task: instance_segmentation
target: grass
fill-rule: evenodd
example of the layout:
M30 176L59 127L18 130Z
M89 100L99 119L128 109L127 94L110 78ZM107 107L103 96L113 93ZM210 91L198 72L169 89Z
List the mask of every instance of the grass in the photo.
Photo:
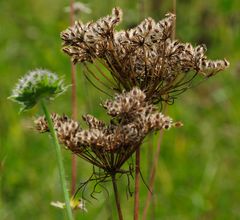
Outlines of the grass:
M239 10L240 4L238 0L226 1L192 1L177 1L177 27L176 36L183 41L206 43L209 49L208 54L211 58L226 57L232 65L229 69L196 88L190 90L181 96L169 110L171 117L182 121L185 125L180 129L172 130L164 134L155 186L155 192L149 214L149 219L169 219L173 220L190 219L240 219L240 192L239 187L240 177L239 173L240 165L239 131L240 93L238 82L240 75L239 65L240 47ZM32 129L32 117L41 114L36 108L29 112L19 116L17 105L6 100L14 84L26 71L40 67L46 68L65 76L67 82L70 82L70 68L69 59L60 50L61 41L58 34L68 26L69 20L68 15L62 11L69 1L45 1L22 0L20 1L0 1L0 17L1 21L0 34L0 68L1 72L0 89L0 110L1 114L0 133L0 215L2 220L25 219L63 219L64 211L51 207L49 202L61 199L61 191L56 164L54 160L55 152L48 138L44 135L40 135ZM116 219L113 193L109 184L110 197L100 193L97 201L91 199L91 203L87 203L88 213L76 212L76 219ZM101 94L90 86L86 85L78 66L78 120L86 110L86 100L91 107L89 113L104 117L101 107L93 103L99 103ZM129 27L137 22L138 16L137 1L124 1L119 2L126 15L123 26ZM103 4L99 5L96 0L92 0L89 4L93 11L93 15L82 15L84 21L107 14L115 4L111 0L108 5ZM50 107L52 111L70 114L70 89L67 94L60 97ZM154 8L154 1L149 1L146 5L146 14L158 19L171 8L167 0L162 2L158 10ZM150 142L146 141L141 154L142 162L141 167L144 177L148 180L149 160L153 154ZM126 219L132 219L133 197L127 200L125 196L125 188L120 186L123 214ZM79 158L77 182L85 180L91 172L91 167ZM63 150L67 179L70 180L71 153ZM141 182L140 205L141 212L147 193L147 189ZM154 136L153 146L155 150L158 137ZM86 98L84 86L89 90Z

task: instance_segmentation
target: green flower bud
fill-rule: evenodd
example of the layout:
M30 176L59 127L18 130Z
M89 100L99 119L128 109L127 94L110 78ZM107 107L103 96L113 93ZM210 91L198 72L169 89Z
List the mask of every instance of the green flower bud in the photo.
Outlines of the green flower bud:
M28 72L23 78L21 78L15 87L12 92L12 95L8 98L13 101L17 102L22 105L20 112L31 108L35 106L40 99L46 99L51 100L53 99L65 91L66 91L67 87L63 84L63 79L58 77L56 74L51 72L47 70L46 70L39 69Z

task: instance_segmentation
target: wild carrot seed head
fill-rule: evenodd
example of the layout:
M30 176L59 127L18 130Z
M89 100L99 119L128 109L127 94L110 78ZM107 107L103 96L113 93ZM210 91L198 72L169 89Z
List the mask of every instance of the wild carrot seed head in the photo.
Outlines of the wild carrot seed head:
M52 114L51 116L56 132L61 143L74 153L93 164L103 169L107 172L114 170L119 169L126 160L134 153L136 149L142 142L147 135L152 132L163 129L169 129L172 127L180 127L181 123L174 123L170 117L164 115L160 112L151 104L145 100L145 93L138 88L134 88L130 91L117 94L113 100L109 100L103 105L107 112L111 117L110 123L107 124L91 115L85 115L83 118L89 128L84 130L80 128L79 123L65 116L60 116L56 114ZM44 132L49 131L45 117L39 117L35 122L37 131ZM115 156L119 160L112 160Z
M175 15L171 13L166 14L164 19L157 22L150 18L145 19L138 25L132 29L117 31L115 28L121 20L121 9L115 7L111 15L101 18L95 22L84 24L80 22L76 22L74 26L70 27L61 33L61 37L63 41L63 51L69 55L74 63L84 63L86 73L91 73L89 76L96 73L89 71L88 62L98 65L100 61L107 68L114 78L115 84L113 89L120 92L124 89L128 91L136 86L145 92L147 99L154 103L165 101L169 103L173 100L181 93L187 90L192 84L192 82L196 76L203 77L210 77L229 66L227 59L213 61L206 58L206 45L199 45L195 47L188 43L184 43L171 39L172 28L175 21Z

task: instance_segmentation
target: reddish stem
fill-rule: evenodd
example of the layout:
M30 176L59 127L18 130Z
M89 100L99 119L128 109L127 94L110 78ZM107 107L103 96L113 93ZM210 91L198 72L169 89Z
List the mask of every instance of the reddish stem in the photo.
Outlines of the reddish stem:
M172 32L171 37L173 39L175 39L176 31L176 19L173 24ZM172 6L173 4L172 8L173 6L172 10L173 14L177 15L176 14L176 0L172 0Z
M147 212L149 208L151 199L152 199L152 195L154 184L155 177L156 173L156 169L158 162L158 160L160 153L161 146L163 134L163 130L161 130L159 134L159 136L158 140L156 153L154 159L153 165L150 172L149 189L147 196L147 197L144 208L142 220L146 220L147 214Z
M77 106L76 87L76 70L75 66L71 61L71 70L72 88L71 102L72 104L72 118L73 120L77 120ZM75 154L72 154L72 166L71 187L71 195L74 195L76 187L77 166L77 159ZM70 0L70 24L73 25L74 23L74 0Z
M144 209L143 214L142 220L146 220L148 208L149 208L151 199L152 199L152 195L154 184L156 172L157 164L158 164L158 160L160 153L161 146L163 135L163 130L161 130L159 134L158 142L157 146L157 150L155 155L153 165L150 173L149 188L149 189ZM172 32L171 35L171 39L174 39L176 34L176 19L173 24ZM172 0L173 9L172 10L175 15L176 15L176 0ZM165 114L167 111L167 105L165 105L163 111Z
M136 148L136 152L135 156L136 154L135 169L135 186L134 203L134 220L138 220L139 218L139 197L140 181L140 146L138 146L137 150Z
M72 98L71 96L72 104L72 118L73 120L77 120L77 106L76 89L76 71L75 67L73 63L71 63L71 68L72 86ZM74 195L76 187L76 183L77 169L77 156L74 154L72 154L72 172L71 181L72 179L71 188L71 194Z
M138 220L139 218L139 200L140 182L140 145L139 145L136 150L135 157L135 185L134 202L134 220ZM141 21L142 16L144 16L145 7L144 2L144 0L139 0L139 17Z

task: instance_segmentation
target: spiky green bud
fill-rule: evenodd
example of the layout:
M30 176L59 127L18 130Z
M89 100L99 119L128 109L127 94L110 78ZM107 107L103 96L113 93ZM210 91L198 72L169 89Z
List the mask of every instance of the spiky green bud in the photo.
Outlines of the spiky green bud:
M20 110L20 112L31 108L36 105L39 100L42 99L46 99L51 100L65 91L66 91L67 86L64 85L63 80L63 79L58 77L56 74L51 72L47 70L40 69L36 69L36 70L31 71L19 80L12 92L12 95L8 98L13 101L17 102L22 106Z

